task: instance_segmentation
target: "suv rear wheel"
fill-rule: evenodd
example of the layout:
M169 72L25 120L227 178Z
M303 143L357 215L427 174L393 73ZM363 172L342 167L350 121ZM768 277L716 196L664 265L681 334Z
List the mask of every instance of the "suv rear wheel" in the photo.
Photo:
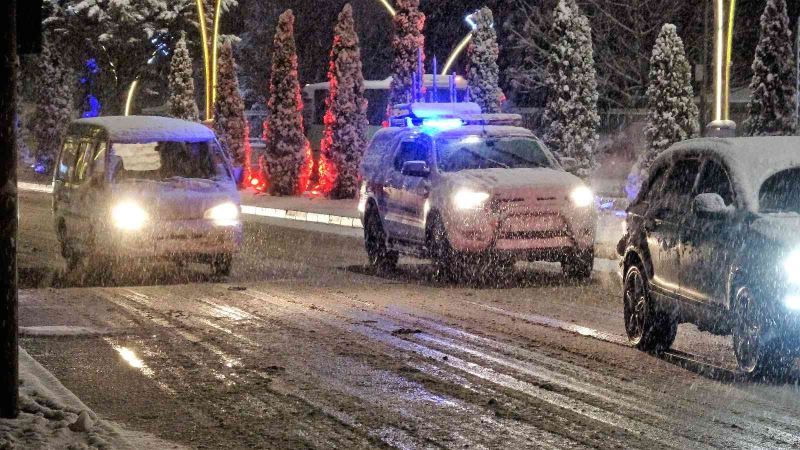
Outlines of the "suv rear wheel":
M668 315L657 310L649 293L649 282L641 266L635 264L627 269L624 287L624 316L626 332L631 343L637 348L644 351L659 351L669 349L674 341L677 331L677 322Z
M386 234L383 228L381 219L373 207L366 214L364 226L365 240L365 248L371 266L382 272L392 271L396 268L398 261L400 255L396 252L388 249Z

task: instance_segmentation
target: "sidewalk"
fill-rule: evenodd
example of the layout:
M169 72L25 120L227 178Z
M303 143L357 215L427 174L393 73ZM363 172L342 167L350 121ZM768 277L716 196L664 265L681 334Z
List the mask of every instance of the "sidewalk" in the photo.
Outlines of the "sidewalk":
M109 448L127 450L152 450L184 449L180 445L164 441L147 434L128 431L111 422L101 419L47 370L31 357L24 349L19 348L20 387L19 414L17 419L0 419L0 449L30 449L35 448L72 449Z

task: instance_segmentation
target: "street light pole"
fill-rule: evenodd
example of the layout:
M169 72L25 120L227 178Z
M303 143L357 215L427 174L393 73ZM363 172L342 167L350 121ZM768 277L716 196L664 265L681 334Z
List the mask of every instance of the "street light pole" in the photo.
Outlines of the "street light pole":
M797 67L796 74L797 78L796 91L796 129L799 134L800 132L800 16L798 16L797 24L796 43L796 61Z
M736 0L714 0L715 33L714 58L714 112L713 121L707 125L707 134L720 137L726 137L735 135L736 125L730 119L730 78L732 50L736 8Z
M1 3L0 16L0 79L0 156L0 418L15 418L18 413L18 304L17 281L17 248L18 220L16 166L16 82L17 75L16 0L8 0Z

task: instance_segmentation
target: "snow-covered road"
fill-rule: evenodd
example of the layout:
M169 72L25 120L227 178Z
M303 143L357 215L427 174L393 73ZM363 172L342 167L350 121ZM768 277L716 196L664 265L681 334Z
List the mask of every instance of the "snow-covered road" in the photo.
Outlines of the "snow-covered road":
M147 274L137 269L104 282L61 275L46 194L28 193L22 195L21 267L26 290L21 294L22 346L103 418L195 448L786 448L800 446L800 392L793 382L784 384L751 384L726 380L731 366L730 342L681 325L675 353L661 357L640 353L624 344L620 300L615 282L601 277L589 284L571 284L552 265L526 265L496 286L460 286L439 282L426 264L404 259L397 274L381 278L368 269L358 237L274 226L270 223L247 223L245 252L237 258L231 279L213 280L202 266L148 268Z

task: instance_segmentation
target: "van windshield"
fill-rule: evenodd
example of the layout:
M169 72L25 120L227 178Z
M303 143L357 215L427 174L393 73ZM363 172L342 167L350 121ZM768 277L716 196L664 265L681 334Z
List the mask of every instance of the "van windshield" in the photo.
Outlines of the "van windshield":
M226 163L215 142L182 142L168 141L166 142L138 143L134 144L124 143L113 143L112 148L111 168L115 182L129 179L134 180L143 180L166 181L183 178L222 181L230 180L231 176Z
M438 168L445 172L455 172L473 169L504 168L508 169L529 168L553 168L554 164L539 142L534 139L523 137L513 137L460 136L452 138L441 138L437 140Z

